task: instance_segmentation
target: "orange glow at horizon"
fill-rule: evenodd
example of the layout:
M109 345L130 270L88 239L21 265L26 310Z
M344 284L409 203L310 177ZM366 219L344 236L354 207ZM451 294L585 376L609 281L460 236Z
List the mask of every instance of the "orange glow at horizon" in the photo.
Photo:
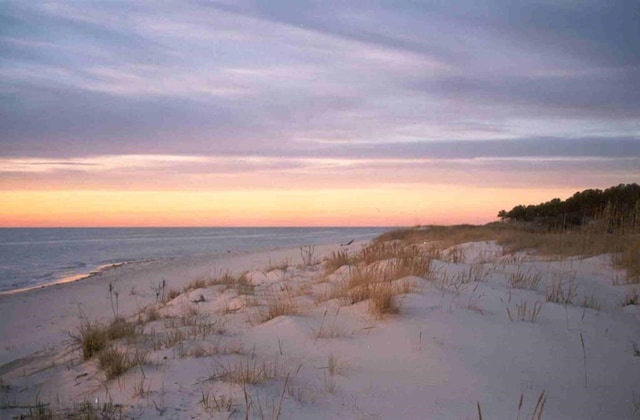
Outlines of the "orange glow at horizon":
M50 227L219 226L404 226L420 224L484 223L495 220L497 212L524 203L536 203L548 200L560 194L568 196L572 191L537 189L477 188L454 186L413 186L397 188L298 190L250 190L205 192L149 191L0 191L0 227Z

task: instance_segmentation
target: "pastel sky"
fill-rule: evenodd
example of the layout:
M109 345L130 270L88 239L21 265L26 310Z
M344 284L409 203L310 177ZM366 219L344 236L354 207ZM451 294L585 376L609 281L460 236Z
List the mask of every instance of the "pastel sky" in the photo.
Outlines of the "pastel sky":
M568 196L583 188L603 188L622 183L640 182L640 5L637 0L463 1L341 1L226 0L159 2L82 1L72 2L0 1L0 226L53 226L406 225L436 223L481 223L494 220L498 210Z

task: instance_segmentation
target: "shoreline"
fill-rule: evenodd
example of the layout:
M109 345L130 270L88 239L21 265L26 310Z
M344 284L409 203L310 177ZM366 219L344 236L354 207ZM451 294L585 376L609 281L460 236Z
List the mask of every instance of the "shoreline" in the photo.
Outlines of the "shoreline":
M126 264L138 262L136 261L132 261L128 262L125 262L109 264L104 264L89 272L75 274L63 277L59 279L41 284L8 290L0 291L0 296L11 295L26 292L33 290L46 288L88 279L110 269L117 268Z
M88 279L100 274L104 271L119 267L123 265L136 264L158 261L203 256L211 256L226 255L232 253L259 252L282 248L298 247L307 243L309 238L300 238L301 244L285 244L274 247L272 242L254 248L250 242L238 248L236 243L230 243L228 248L223 248L215 250L207 250L203 252L196 250L189 250L184 254L178 249L172 254L153 256L153 252L149 252L150 256L142 256L138 258L130 259L119 257L111 258L107 255L92 258L90 253L88 258L79 257L79 263L74 263L86 268L75 268L64 267L68 264L63 263L50 267L48 273L34 273L33 275L15 279L10 276L12 282L17 285L4 290L0 290L0 296L11 295ZM335 242L338 238L324 238L314 245L319 246L325 245ZM92 260L112 261L110 262L98 263L86 262ZM371 240L384 232L378 232L366 240ZM343 229L339 227L329 227L325 229ZM131 228L135 230L145 230L148 228ZM39 282L38 278L49 278ZM242 230L247 228L228 228ZM346 231L345 238L350 234ZM50 230L50 228L41 228L45 230ZM111 228L98 228L102 230ZM273 242L277 243L277 237Z
M141 260L111 265L90 275L48 285L43 285L8 293L0 293L0 313L4 314L0 327L0 342L4 343L0 351L0 368L8 362L19 359L44 348L52 347L59 348L64 347L63 341L68 338L68 332L78 328L80 318L85 317L93 321L102 321L112 316L108 290L110 283L120 294L119 316L129 317L141 308L156 301L152 288L164 279L168 289L181 290L198 276L222 274L228 272L239 274L244 271L259 270L286 260L296 264L300 263L299 247L273 247L265 250L254 250ZM315 246L317 250L340 248L340 243ZM25 334L35 338L30 342L22 339ZM21 317L26 307L29 312L29 317ZM352 244L354 247L370 241L359 241ZM22 333L7 333L12 329ZM63 340L59 333L64 330ZM41 330L39 335L35 329Z

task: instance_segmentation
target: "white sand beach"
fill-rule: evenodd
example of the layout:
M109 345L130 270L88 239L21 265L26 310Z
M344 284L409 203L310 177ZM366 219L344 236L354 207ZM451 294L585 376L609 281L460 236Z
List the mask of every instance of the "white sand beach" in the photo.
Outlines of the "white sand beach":
M102 418L432 419L488 419L527 418L560 419L630 419L640 417L640 307L636 304L621 305L633 295L633 286L619 284L625 273L612 269L609 257L552 259L529 252L506 254L495 242L474 242L436 251L429 243L402 251L376 250L379 260L363 257L363 243L316 247L303 257L300 248L212 257L203 256L124 265L76 282L0 296L0 418L47 413L62 416L89 414ZM82 325L109 325L116 317L125 319L134 332L108 342L108 349L126 355L133 366L113 375L102 367L98 353L86 358L77 339ZM352 257L346 265L332 267L324 259L343 251ZM390 301L376 307L377 293L390 293Z

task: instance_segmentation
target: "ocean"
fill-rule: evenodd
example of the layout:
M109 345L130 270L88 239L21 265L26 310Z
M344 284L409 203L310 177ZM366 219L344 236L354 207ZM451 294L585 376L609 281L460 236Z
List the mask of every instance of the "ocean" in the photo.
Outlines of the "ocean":
M345 243L351 240L369 240L391 228L367 227L350 228L337 227L333 228L4 228L0 229L0 292L39 286L74 277L78 278L88 275L102 267L127 262L209 254L218 254L236 251L254 251L273 248L294 247L309 244Z

